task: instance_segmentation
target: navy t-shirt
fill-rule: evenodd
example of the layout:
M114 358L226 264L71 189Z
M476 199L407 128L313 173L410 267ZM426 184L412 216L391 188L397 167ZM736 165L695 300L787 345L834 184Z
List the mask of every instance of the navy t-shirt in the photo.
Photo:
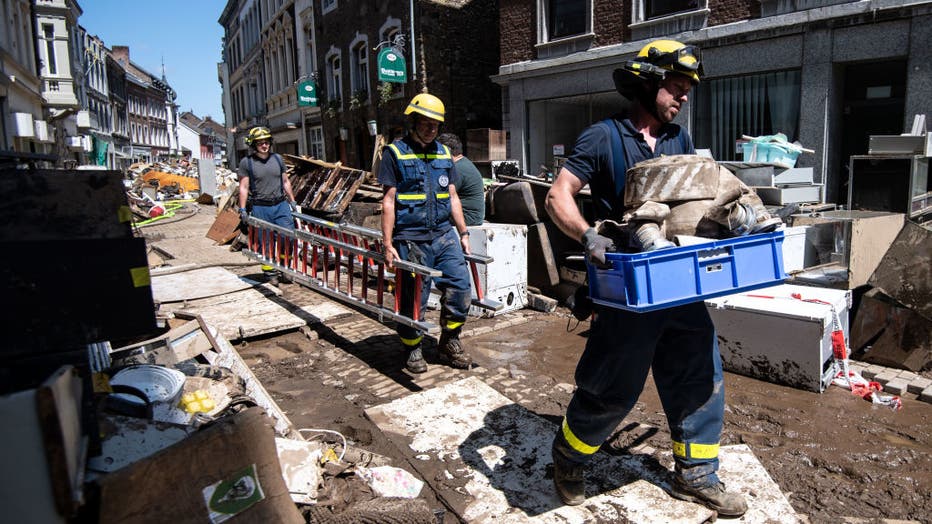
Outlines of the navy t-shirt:
M611 130L606 126L598 123L585 129L577 139L572 153L563 166L585 184L589 183L598 219L612 218L619 220L624 210L623 173L619 174L623 182L616 187L613 165ZM642 135L628 119L619 120L614 118L610 121L620 133L626 168L630 168L639 162L664 155L695 154L695 149L691 138L685 129L675 124L664 124L661 128L653 152Z

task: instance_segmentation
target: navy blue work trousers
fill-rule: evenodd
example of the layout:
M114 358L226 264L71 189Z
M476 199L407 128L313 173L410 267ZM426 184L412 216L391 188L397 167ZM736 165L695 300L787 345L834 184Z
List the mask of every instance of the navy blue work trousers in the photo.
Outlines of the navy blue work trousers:
M612 433L636 403L651 370L667 419L673 443L673 452L678 471L688 484L701 486L717 483L718 451L724 416L724 389L721 360L714 328L703 301L646 313L637 313L596 305L597 316L591 325L591 332L575 373L577 388L567 409L563 426L557 435L570 460L580 463L587 461Z
M429 296L432 281L441 292L441 310L440 321L442 329L458 328L465 322L471 300L471 287L468 266L463 254L459 234L452 228L445 233L429 241L417 241L397 240L392 243L401 259L441 271L443 276L432 278L423 278L420 297L421 315L422 320ZM398 283L402 290L400 312L409 317L413 314L414 296L413 278L410 272L399 270L395 272L399 279ZM402 340L414 342L419 340L424 335L414 328L398 324L397 331Z

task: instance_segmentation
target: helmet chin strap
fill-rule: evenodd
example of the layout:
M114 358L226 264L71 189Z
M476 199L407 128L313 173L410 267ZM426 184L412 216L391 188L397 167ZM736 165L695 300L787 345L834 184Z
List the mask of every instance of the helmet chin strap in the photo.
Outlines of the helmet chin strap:
M641 88L637 90L637 94L636 98L643 108L659 122L662 124L668 123L661 118L657 109L657 95L659 91L659 82L655 80L647 80L641 84Z

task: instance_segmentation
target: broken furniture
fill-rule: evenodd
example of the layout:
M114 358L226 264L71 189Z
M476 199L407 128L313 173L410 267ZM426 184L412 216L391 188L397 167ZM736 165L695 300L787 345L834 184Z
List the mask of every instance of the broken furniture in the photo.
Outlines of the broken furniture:
M340 216L344 212L361 184L365 181L369 172L343 166L339 163L334 164L311 158L286 154L282 156L294 165L289 176L297 203L305 213Z
M813 167L787 167L771 163L722 161L718 163L725 167L748 186L752 188L766 205L783 206L790 204L822 202L823 196L823 184L819 184L814 181Z
M806 240L817 251L820 265L795 274L792 278L799 282L844 289L853 289L866 284L889 247L897 236L904 223L904 214L870 211L828 211L811 214L797 214L791 216L793 226L810 226L806 233Z
M851 303L851 291L782 284L777 286L710 299L705 302L716 329L722 360L723 369L770 382L784 384L816 392L823 392L833 379L831 334L833 330L836 314L847 341L848 329L848 314Z
M916 115L911 132L900 135L870 135L868 155L852 155L848 165L848 189L847 200L848 208L854 210L867 210L903 213L908 219L920 222L932 214L932 189L929 184L929 162L932 155L932 135L926 130L925 115Z

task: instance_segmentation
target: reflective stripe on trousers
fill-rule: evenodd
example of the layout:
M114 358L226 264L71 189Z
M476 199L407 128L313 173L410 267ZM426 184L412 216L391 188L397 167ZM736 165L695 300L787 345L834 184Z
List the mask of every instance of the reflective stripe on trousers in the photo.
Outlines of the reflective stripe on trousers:
M442 276L434 278L424 278L421 291L420 303L422 313L426 307L429 296L432 280L442 294L440 319L442 329L451 326L460 327L466 319L471 298L471 287L467 263L464 258L459 236L453 227L444 234L430 241L416 242L400 240L393 242L400 258L442 271ZM413 311L414 288L413 279L408 272L398 271L400 278L398 284L402 286L402 301L399 312L409 317ZM419 340L422 335L416 329L399 324L397 331L402 340Z
M571 400L563 423L557 435L568 451L570 461L585 462L600 447L634 406L643 389L648 374L653 368L653 376L670 428L674 457L678 467L689 471L689 483L705 484L717 481L718 449L723 424L724 392L720 355L713 325L702 301L648 313L635 313L599 306L585 350L577 366L575 378L578 387Z

